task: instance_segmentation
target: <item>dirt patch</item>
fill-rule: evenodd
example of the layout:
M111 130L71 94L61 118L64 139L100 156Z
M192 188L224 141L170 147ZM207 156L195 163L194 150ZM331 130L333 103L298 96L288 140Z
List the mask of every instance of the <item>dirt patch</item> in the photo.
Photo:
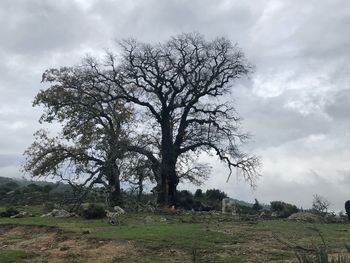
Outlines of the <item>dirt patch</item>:
M13 250L23 250L33 252L38 256L32 260L36 262L51 262L55 263L66 262L113 262L115 258L126 257L131 257L135 250L133 242L127 241L105 240L92 239L87 237L81 236L71 233L67 233L55 227L38 226L0 225L0 249Z

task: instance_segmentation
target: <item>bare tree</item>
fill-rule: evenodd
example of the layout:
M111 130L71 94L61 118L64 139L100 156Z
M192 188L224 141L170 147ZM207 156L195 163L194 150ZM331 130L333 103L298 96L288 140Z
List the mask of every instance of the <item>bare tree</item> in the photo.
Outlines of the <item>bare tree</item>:
M327 214L328 210L328 209L331 204L325 197L315 194L313 197L312 209L316 212L323 215Z
M228 97L232 93L233 81L246 76L251 71L251 66L247 63L243 54L236 45L232 45L230 41L224 38L219 38L212 41L206 41L200 34L183 34L175 37L162 44L153 45L140 43L134 40L125 41L121 43L121 59L110 53L102 66L95 61L91 62L91 70L99 77L99 81L114 91L113 99L122 99L140 110L148 117L147 121L153 125L153 131L159 134L158 140L160 152L155 155L153 146L141 148L139 152L145 154L152 160L159 160L157 166L158 180L160 185L158 202L162 204L171 204L175 203L176 188L179 182L179 176L176 169L180 157L186 154L205 152L209 154L216 154L222 162L226 164L230 171L229 177L233 168L241 169L243 177L253 185L257 175L258 158L240 151L241 146L249 140L249 135L241 131L239 118Z

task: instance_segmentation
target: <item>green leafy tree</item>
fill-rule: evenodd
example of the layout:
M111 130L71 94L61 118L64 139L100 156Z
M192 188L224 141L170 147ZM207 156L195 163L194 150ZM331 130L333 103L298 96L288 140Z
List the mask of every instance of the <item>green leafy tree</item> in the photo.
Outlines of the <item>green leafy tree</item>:
M227 194L224 192L218 189L208 189L206 192L206 197L208 200L215 201L222 201L222 199L227 197Z
M125 158L127 152L126 147L132 123L133 109L118 100L110 100L109 96L102 90L106 88L95 82L93 72L85 67L50 69L43 74L43 81L52 84L49 88L38 93L32 105L44 107L44 112L40 118L40 122L60 124L62 130L55 136L50 136L46 130L39 130L35 135L35 142L25 151L26 159L24 170L29 172L34 176L55 176L72 185L80 193L79 200L83 198L96 184L103 184L108 191L110 205L116 205L121 203L120 180L120 171L119 162Z

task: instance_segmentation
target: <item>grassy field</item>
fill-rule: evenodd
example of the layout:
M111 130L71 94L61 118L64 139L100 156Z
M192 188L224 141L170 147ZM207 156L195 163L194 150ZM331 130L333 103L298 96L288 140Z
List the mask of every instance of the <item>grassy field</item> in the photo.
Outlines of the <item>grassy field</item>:
M322 242L320 236L312 229L317 228L322 234L332 253L344 252L344 244L350 244L350 224L310 224L278 220L244 221L234 220L228 216L205 214L207 215L135 214L128 214L121 217L119 225L115 226L108 225L107 220L86 220L79 218L70 218L66 219L31 217L18 219L0 218L0 225L1 234L0 243L0 262L295 262L295 252L301 247L309 249ZM53 244L51 248L44 245L47 243L39 243L46 239ZM84 254L84 249L90 251L97 251L91 255ZM17 261L11 261L11 257L18 257ZM43 244L35 247L30 243ZM102 256L94 258L100 251Z

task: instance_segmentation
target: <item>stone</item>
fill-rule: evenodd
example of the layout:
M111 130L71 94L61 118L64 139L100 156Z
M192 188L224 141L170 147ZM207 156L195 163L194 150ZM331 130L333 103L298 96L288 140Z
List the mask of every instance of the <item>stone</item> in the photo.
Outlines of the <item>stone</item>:
M57 209L53 209L51 212L43 215L40 217L50 217L63 218L67 218L72 216L72 214L65 210L61 209L62 210Z
M125 214L125 210L118 206L114 206L113 210L115 210L113 211L119 214L117 215L124 214Z
M324 219L320 216L312 213L306 212L297 212L299 213L295 213L288 217L288 221L289 220L301 222L316 223L320 223L324 221Z
M222 213L225 214L225 213L230 212L234 215L238 214L238 207L235 200L231 198L223 198L222 201Z
M28 215L28 213L24 211L22 212L21 212L17 214L10 217L11 218L22 218Z
M117 224L119 223L118 216L121 214L118 212L111 212L107 210L106 211L106 215L108 219L108 222L113 225Z

